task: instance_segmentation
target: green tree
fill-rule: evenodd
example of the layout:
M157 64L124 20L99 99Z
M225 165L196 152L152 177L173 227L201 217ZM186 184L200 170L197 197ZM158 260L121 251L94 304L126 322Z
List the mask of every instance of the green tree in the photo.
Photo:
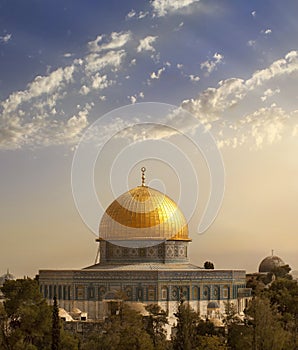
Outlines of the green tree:
M298 345L298 286L297 281L286 278L285 279L279 278L273 282L268 290L263 293L270 299L271 305L275 306L281 315L281 319L283 323L284 329L291 333L291 340L288 346L289 349L297 349Z
M291 271L291 268L288 264L286 265L275 267L272 271L272 273L278 278L285 278L291 280L292 280L292 275L288 273Z
M214 264L212 262L208 261L207 260L204 264L204 269L214 269Z
M52 319L52 350L60 350L60 328L61 328L59 316L59 309L58 307L56 295L55 295L53 300Z
M197 329L197 336L198 344L199 344L196 349L197 350L204 350L227 349L225 342L225 338L223 334L223 332L219 331L215 326L213 322L207 319L206 321L201 319L198 324Z
M241 320L238 314L237 310L237 306L233 303L229 301L228 301L224 303L225 307L225 316L223 321L225 325L226 334L227 342L228 346L232 349L245 349L244 344L246 343L243 336L244 332L244 324Z
M81 349L85 350L153 350L154 348L152 341L148 333L146 332L142 317L139 313L133 310L126 304L122 303L119 314L111 316L105 323L103 327L103 331L99 334L92 334L82 346Z
M63 327L61 327L60 336L60 349L63 350L78 350L79 348L79 339L76 338L78 337L72 336L74 335L66 331L64 331Z
M218 336L213 335L211 336L199 336L199 344L196 348L196 350L224 350L228 349L222 338Z
M198 324L197 329L197 334L200 336L208 336L217 335L217 332L213 323L209 320L208 319L205 321L201 319Z
M50 349L51 339L51 309L46 303L39 291L37 281L27 278L14 281L7 280L1 289L5 299L2 312L3 319L1 323L2 333L2 348L9 350L33 349L44 350Z
M189 306L189 304L182 301L178 307L178 311L175 315L177 319L177 324L174 330L174 335L172 339L173 349L176 350L192 350L196 348L198 344L197 333L197 328L199 321L199 317L197 313Z
M254 350L280 350L285 349L289 339L289 334L283 328L280 321L280 316L276 308L271 306L268 298L262 297L255 297L250 303L250 304L246 311L246 316L248 331L247 335L249 339L250 348Z
M10 349L9 340L9 334L10 334L8 317L3 304L1 302L0 304L0 345L0 349Z
M161 350L166 348L166 333L165 326L168 322L166 312L160 308L160 306L156 304L151 304L146 306L146 310L148 311L149 315L144 319L145 323L145 330L149 335L153 343L154 349Z

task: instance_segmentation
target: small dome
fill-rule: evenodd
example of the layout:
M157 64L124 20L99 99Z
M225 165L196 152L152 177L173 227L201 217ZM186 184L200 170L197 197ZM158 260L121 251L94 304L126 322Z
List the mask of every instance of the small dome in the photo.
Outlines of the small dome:
M219 309L219 306L217 302L212 302L214 301L210 302L209 302L207 306L207 309Z
M159 191L143 185L135 188L121 195L114 201L109 206L103 216L99 228L99 238L110 241L129 240L183 240L190 241L188 234L188 226L185 218L175 202L167 196Z
M11 273L10 274L8 269L7 273L3 274L0 278L0 285L2 285L6 282L4 281L11 280L15 280L15 278Z
M280 258L280 257L272 255L267 257L262 260L259 266L259 272L267 273L272 272L275 268L280 267L285 265L284 261Z

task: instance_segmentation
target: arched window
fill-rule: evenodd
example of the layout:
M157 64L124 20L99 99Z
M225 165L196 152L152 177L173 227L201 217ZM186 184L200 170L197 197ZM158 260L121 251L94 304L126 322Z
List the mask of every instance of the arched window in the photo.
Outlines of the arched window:
M229 287L228 286L224 286L223 289L223 299L229 299Z
M89 286L88 289L88 299L93 299L95 297L95 293L94 288L93 286Z
M85 290L84 286L78 286L76 289L76 296L78 300L83 300L85 297Z
M125 293L127 297L127 300L132 300L132 294L133 296L132 289L131 287L126 287L125 289Z
M106 288L102 286L103 287L99 287L98 294L98 299L101 300L102 300L104 295L105 295L106 291Z
M210 300L210 290L209 286L204 286L203 289L203 299L206 300Z
M177 301L178 299L179 301L179 292L177 287L172 287L171 290L171 300Z
M185 300L189 300L189 288L185 286L181 288L181 295L182 293L181 297Z
M213 289L213 299L220 299L220 290L219 286L214 286Z
M155 299L155 288L151 287L149 287L147 292L148 294L147 293L148 297L148 301L154 301Z
M195 287L193 287L192 299L195 300L199 300L199 289L196 285Z
M168 298L168 290L166 286L164 286L163 288L162 286L161 293L161 299L163 300L167 300Z

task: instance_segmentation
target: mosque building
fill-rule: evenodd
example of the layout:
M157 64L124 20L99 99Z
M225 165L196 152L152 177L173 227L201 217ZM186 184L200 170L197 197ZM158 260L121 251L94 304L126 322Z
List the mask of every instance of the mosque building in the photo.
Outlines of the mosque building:
M224 311L224 303L230 301L237 305L239 314L243 311L248 301L251 297L251 290L246 287L246 276L244 270L235 269L231 270L211 269L205 269L191 263L188 258L190 240L187 221L175 202L166 195L145 185L145 168L142 168L142 184L121 195L109 205L100 221L98 242L99 246L98 254L99 258L94 265L80 269L58 270L39 270L40 291L50 304L55 294L61 308L72 314L81 312L85 319L92 320L102 320L111 314L116 313L120 300L124 300L137 310L141 310L145 305L156 303L167 312L170 324L174 319L174 315L181 300L187 301L194 310L199 312L202 318L212 314L221 315Z

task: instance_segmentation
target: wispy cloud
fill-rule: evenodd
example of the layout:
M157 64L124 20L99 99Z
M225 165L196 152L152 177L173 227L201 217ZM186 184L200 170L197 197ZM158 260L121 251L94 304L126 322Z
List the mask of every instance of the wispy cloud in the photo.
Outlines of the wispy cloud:
M272 30L268 28L269 29L263 30L260 32L264 34L266 35L270 35L272 32Z
M116 68L120 66L123 60L127 53L123 50L119 50L117 51L109 51L105 54L103 55L95 53L92 53L87 56L84 61L87 74L92 74L108 66L114 67Z
M170 14L181 10L191 5L199 2L199 0L153 0L151 3L154 12L157 16L162 17L168 14Z
M276 94L280 93L280 89L278 88L274 90L273 90L270 88L265 91L263 96L261 96L261 100L264 102L265 101L270 97L274 96Z
M137 52L148 51L150 51L155 52L155 48L152 45L156 40L159 37L157 36L147 36L139 41L139 44L137 48Z
M282 59L277 60L265 69L254 72L251 77L246 80L237 78L231 78L220 82L217 88L209 88L203 91L197 98L183 101L182 107L188 110L206 125L214 122L221 121L221 126L223 130L227 126L229 136L234 131L234 136L224 137L219 139L220 146L227 145L235 147L243 143L249 139L253 139L256 147L260 147L265 143L272 143L279 140L284 130L284 126L289 119L289 115L296 115L296 112L288 113L281 108L273 104L269 107L259 109L246 116L238 115L237 122L232 123L223 115L227 115L229 110L234 110L238 103L243 100L250 93L255 93L263 86L273 79L283 76L286 76L298 71L298 51L291 51ZM276 94L280 93L280 89L273 89L269 88L259 97L264 101L268 98Z
M196 82L200 81L200 77L199 76L193 75L192 74L190 75L189 76L190 81L195 82Z
M162 73L165 71L165 67L163 67L159 69L155 72L153 72L150 74L150 78L153 79L158 79L160 78Z
M6 35L2 36L0 36L0 44L1 42L3 43L7 43L11 40L12 36L12 34L7 33Z
M122 48L130 39L130 33L111 33L108 42L99 45L102 41L102 36L98 36L94 41L88 43L89 53L80 59L74 59L69 66L59 68L43 76L38 76L22 91L12 92L5 100L0 103L0 125L1 129L0 138L0 148L18 148L24 145L38 146L53 144L72 144L77 142L79 135L88 124L88 114L93 107L93 103L84 103L83 97L91 93L107 88L116 82L109 75L115 76L126 55L126 51ZM81 96L81 103L84 107L78 106L78 111L74 114L71 107L67 112L63 106L64 102L75 96Z
M254 40L249 40L247 43L247 45L251 47L255 47L256 43L256 41Z
M213 59L202 62L200 66L202 70L206 70L208 74L208 75L215 70L220 63L222 63L224 56L218 53L216 53L213 55Z
M201 93L196 98L183 101L182 106L197 116L200 120L213 121L218 119L223 112L230 108L235 106L240 101L244 99L248 93L263 85L270 80L281 75L288 75L298 70L298 51L291 51L282 59L277 60L271 64L268 68L254 72L249 79L245 80L238 78L230 78L219 82L219 86L216 88L208 88Z
M142 19L148 16L149 14L149 12L147 11L140 11L138 14L133 8L126 16L126 20L129 20L133 18L138 19Z
M251 149L259 149L269 144L272 144L281 140L287 129L286 126L291 118L296 115L298 111L294 111L289 113L273 104L269 107L261 108L254 112L245 116L235 123L227 123L228 135L230 136L217 138L219 147L227 146L235 148L243 145L248 144Z
M113 50L121 48L131 39L131 32L127 31L129 32L112 32L108 39L106 43L99 44L105 39L105 35L99 35L94 41L90 41L88 44L89 48L91 52L100 52L104 50Z
M126 19L130 19L136 16L136 11L133 9L126 15Z

